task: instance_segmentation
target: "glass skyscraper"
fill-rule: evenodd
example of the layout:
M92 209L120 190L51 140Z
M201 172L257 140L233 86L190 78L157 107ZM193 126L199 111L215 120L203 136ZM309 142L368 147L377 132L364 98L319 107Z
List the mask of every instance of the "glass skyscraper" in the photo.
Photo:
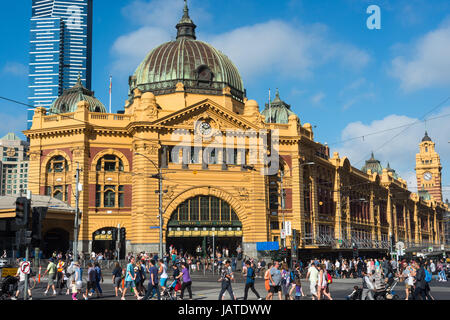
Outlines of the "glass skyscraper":
M30 49L29 82L29 105L36 107L49 107L56 98L62 94L64 90L70 88L76 84L79 74L83 85L91 91L92 47L92 0L32 0L31 34ZM31 128L34 109L30 107L28 111L28 122L27 127Z

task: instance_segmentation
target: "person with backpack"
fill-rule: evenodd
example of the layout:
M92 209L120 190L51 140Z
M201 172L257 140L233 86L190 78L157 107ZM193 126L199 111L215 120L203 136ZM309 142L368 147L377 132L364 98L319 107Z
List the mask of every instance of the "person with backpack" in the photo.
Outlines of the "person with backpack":
M426 272L425 270L422 262L414 261L413 263L414 267L417 271L416 272L415 279L414 300L418 300L419 296L421 296L422 300L426 300L426 291L425 293L426 287Z
M248 290L251 289L252 291L256 296L258 300L262 300L262 299L259 294L256 290L254 286L255 282L256 273L254 265L251 264L250 261L246 261L245 264L246 266L244 275L246 278L246 282L244 292L244 296L243 300L247 300L248 294Z

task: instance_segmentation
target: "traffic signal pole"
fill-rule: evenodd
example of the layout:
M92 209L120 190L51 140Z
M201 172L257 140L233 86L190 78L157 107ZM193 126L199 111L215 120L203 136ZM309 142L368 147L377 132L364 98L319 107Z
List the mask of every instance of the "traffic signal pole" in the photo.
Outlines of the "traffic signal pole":
M76 181L76 193L75 198L76 210L75 214L74 231L73 253L73 260L74 262L78 262L78 244L79 224L79 214L78 216L79 210L79 171L80 173L79 163L77 163L76 176L75 175Z

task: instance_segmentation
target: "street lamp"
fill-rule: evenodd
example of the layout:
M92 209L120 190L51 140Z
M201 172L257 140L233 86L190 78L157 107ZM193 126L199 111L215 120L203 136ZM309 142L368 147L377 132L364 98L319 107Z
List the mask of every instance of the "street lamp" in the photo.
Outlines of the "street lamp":
M159 193L159 255L161 259L163 256L163 246L162 242L163 238L162 230L163 226L163 216L162 201L163 203L162 195L163 197L162 190L162 172L161 167L156 165L154 161L150 159L146 156L140 153L135 153L135 155L143 156L145 158L151 162L158 171L158 174L149 176L151 178L157 178L159 181L159 188L157 192Z

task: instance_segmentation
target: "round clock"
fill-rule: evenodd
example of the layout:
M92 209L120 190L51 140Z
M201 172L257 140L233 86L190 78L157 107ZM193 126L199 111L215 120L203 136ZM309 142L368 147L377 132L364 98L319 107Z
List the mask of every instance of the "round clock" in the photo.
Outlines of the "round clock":
M210 123L204 121L200 123L199 127L199 131L201 135L206 136L210 135L212 131L212 127L211 127Z
M424 173L424 176L423 176L426 181L430 181L432 178L432 174L429 172Z

